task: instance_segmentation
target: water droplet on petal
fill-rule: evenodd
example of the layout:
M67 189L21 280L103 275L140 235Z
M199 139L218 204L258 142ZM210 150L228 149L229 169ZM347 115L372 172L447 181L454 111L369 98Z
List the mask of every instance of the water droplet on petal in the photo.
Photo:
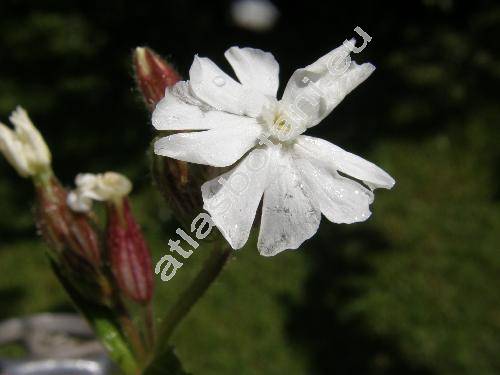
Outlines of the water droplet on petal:
M226 80L221 76L216 76L213 80L213 82L216 86L221 87L225 85L226 84Z

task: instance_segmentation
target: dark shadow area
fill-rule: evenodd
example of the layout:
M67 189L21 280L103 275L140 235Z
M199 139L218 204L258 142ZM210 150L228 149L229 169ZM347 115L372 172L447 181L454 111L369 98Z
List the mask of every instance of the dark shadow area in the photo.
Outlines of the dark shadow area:
M22 301L26 294L22 288L18 287L6 287L1 289L0 290L0 320L10 318L16 315L18 311L19 305Z
M305 351L310 357L311 374L434 374L431 370L407 357L400 351L397 337L384 337L377 335L368 328L363 318L349 312L348 305L363 293L362 289L353 284L353 278L362 275L369 275L371 271L363 256L370 252L387 251L387 241L376 232L363 229L351 229L342 227L333 231L325 227L310 245L309 252L313 266L303 291L303 299L300 303L284 300L289 315L287 327L291 342L301 351Z
M77 311L70 301L68 296L66 301L65 301L59 304L56 304L50 307L49 311L53 313L77 313Z

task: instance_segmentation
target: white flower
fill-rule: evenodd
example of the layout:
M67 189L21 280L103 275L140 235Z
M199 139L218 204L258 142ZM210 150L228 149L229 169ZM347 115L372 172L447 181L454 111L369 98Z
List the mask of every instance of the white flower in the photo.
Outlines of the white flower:
M158 104L151 119L156 129L170 131L187 131L162 138L155 143L155 153L189 162L221 167L230 166L247 154L232 170L202 185L204 207L211 215L213 221L233 248L241 248L247 241L258 207L263 197L258 249L262 255L270 256L287 249L295 249L317 232L322 212L333 223L352 223L366 220L371 214L369 206L373 201L373 188L391 188L395 183L392 177L375 165L322 139L301 135L306 129L316 125L332 111L344 97L371 74L376 67L368 63L360 65L350 60L348 47L341 46L305 68L296 70L287 84L282 99L276 100L279 66L272 54L256 49L232 47L224 53L240 82L236 81L221 70L209 59L196 56L189 72L190 80L177 83Z
M14 126L14 130L12 130L4 124L0 123L0 151L22 177L32 176L50 167L51 159L50 151L41 135L29 118L25 110L19 106L11 113L10 120Z
M91 210L93 200L102 201L111 201L118 200L129 194L132 189L132 185L128 178L116 172L107 172L103 174L92 174L88 173L82 174L78 174L75 179L75 184L77 188L69 193L67 198L67 202L70 208L77 212L87 212Z

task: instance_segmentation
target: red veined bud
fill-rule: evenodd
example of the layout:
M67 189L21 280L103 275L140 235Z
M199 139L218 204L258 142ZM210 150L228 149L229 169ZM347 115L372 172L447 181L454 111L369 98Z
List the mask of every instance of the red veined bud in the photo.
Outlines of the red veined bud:
M44 175L39 175L34 179L37 199L36 214L36 222L38 228L49 247L49 253L57 272L70 282L72 287L87 299L96 303L105 304L110 303L111 291L109 283L102 270L101 246L98 235L88 215L74 212L67 205L67 192L51 172Z
M153 293L153 272L150 251L139 226L132 215L128 198L124 197L121 200L108 202L107 211L108 218L107 233L107 241L110 260L112 270L121 292L128 297L138 303L145 304L151 300Z
M160 57L153 51L146 47L137 47L134 52L133 57L133 61L137 86L141 92L146 104L150 110L154 109L155 105L164 97L166 88L172 86L181 79L179 73L168 63Z
M37 225L44 238L54 253L56 260L66 251L76 254L97 269L101 266L101 251L98 236L93 227L88 216L84 214L74 212L70 210L67 204L67 192L61 185L54 175L47 176L42 184L39 182L35 184L37 199L36 217Z
M176 218L184 225L188 225L192 220L202 209L201 185L210 178L215 177L215 169L209 166L193 164L178 160L157 155L152 152L152 173L157 187L174 212ZM166 94L166 88L173 86L182 78L172 66L153 51L146 47L137 47L133 56L137 87L141 92L149 110L153 111L156 105Z

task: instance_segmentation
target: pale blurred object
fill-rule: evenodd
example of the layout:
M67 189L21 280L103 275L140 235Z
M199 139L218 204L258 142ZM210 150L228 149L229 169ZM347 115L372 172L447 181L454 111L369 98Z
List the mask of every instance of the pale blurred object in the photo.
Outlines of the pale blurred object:
M10 358L0 357L0 375L103 375L116 373L117 369L110 361L106 354L104 347L96 339L88 323L76 314L62 314L46 313L11 319L0 323L0 346L6 345L19 344L25 349L25 356L21 358Z
M262 32L270 30L275 24L279 16L279 12L276 6L267 0L237 0L232 3L231 9L231 13L234 23L243 28L253 31Z

